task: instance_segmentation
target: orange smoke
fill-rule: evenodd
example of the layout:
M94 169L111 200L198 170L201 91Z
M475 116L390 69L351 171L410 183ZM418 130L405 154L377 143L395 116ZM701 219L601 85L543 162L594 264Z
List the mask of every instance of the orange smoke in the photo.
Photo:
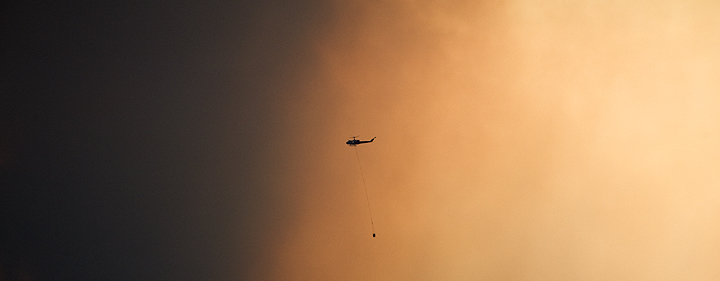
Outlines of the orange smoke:
M301 208L274 252L275 270L267 279L284 280L714 280L720 277L720 230L719 123L720 66L718 5L672 1L658 3L531 1L480 3L476 1L334 1L328 28L317 32L318 62L298 85L303 97L285 104L303 147L288 158L293 168L283 175L284 188L293 190ZM353 149L343 144L347 137L359 134L365 139L377 136L376 142L357 147L364 170L378 238L372 238L364 191Z

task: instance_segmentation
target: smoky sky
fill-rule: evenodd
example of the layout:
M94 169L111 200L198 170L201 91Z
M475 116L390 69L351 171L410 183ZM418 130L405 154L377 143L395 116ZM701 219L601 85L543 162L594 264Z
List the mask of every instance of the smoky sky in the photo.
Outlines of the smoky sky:
M310 90L298 108L297 131L314 132L292 162L298 166L284 174L294 190L302 190L295 219L273 255L278 265L272 279L315 280L641 280L716 279L718 255L718 129L718 68L716 3L665 1L657 3L609 1L332 1L330 24L314 45L320 66L303 87ZM359 133L365 139L378 136L372 144L357 146L378 237L372 238L363 183L353 148L333 145Z
M298 72L313 65L308 40L316 30L321 29L325 6L320 3L304 3L225 1L143 1L129 2L93 1L12 1L2 3L1 114L0 164L2 168L0 252L2 280L88 280L227 280L250 279L270 269L265 250L281 228L293 203L275 194L274 176L288 165L283 158L291 146L292 135L287 135L283 108L277 105L294 98L293 85Z
M655 3L616 1L360 1L272 2L250 3L240 1L10 2L2 3L0 167L2 171L0 206L0 275L3 279L58 280L483 280L717 280L720 197L718 135L720 99L717 4L705 1L662 1ZM354 148L343 144L351 136L377 140ZM368 203L372 210L376 238L372 236Z

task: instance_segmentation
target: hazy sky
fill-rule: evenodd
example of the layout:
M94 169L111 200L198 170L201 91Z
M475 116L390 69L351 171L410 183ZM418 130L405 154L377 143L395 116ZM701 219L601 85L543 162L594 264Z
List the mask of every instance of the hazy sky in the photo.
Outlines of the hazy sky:
M79 280L715 280L720 278L720 132L720 29L720 5L707 1L336 1L243 3L223 0L210 2L146 1L115 3L91 1L71 5L38 1L7 2L2 9L0 175L0 280ZM363 184L354 149L343 144L351 136L377 140L357 147L364 174L377 237L373 239Z

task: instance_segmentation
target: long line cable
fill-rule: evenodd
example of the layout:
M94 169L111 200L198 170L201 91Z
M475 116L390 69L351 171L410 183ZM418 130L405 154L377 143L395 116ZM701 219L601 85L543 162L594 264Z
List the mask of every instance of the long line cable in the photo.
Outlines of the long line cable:
M363 182L364 187L366 195L367 205L368 203L368 208L370 216L372 232L373 232L373 237L375 237L374 225L373 220L372 213L369 201L369 198L366 185L364 178L364 176L361 165L358 152L357 151L357 146L354 146L358 162L360 169L361 175Z

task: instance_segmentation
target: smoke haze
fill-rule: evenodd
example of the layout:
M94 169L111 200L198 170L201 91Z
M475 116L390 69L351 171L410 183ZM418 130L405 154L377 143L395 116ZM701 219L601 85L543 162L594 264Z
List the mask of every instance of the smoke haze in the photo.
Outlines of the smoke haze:
M306 83L307 101L294 110L299 116L297 133L312 134L292 182L304 192L296 222L275 254L279 263L277 279L410 280L674 280L688 278L702 280L717 279L719 203L718 117L718 66L716 4L669 1L658 3L531 1L486 2L468 1L339 1L333 3L328 31L315 43L320 63L317 73ZM372 239L363 189L353 149L336 144L357 133L367 139L378 136L374 143L357 147L365 174L378 238Z
M720 5L706 1L341 1L237 3L233 2L145 1L120 5L99 1L70 5L37 1L4 3L0 89L3 94L0 127L0 224L0 280L415 280L717 280L720 276L720 148L720 81ZM377 238L373 238L368 207L355 149L343 143L355 134L375 142L355 147L363 170Z

